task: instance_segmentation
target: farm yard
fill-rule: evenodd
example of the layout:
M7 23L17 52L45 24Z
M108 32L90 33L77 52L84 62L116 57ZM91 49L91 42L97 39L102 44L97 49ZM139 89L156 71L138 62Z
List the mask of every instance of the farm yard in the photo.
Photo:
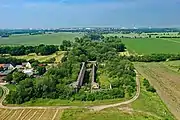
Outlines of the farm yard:
M3 120L60 120L61 115L63 112L63 110L57 109L6 109L2 108L1 110L0 108L0 119Z
M180 53L180 40L178 37L177 39L173 38L174 39L170 38L143 38L131 39L125 38L124 37L123 42L126 46L129 52L132 53L137 54L135 53L140 54L150 54L157 53L155 54L162 53L167 53L165 54L171 53L173 54Z
M13 35L7 38L0 38L0 44L3 45L32 45L45 44L49 44L60 45L61 44L63 40L67 40L74 41L75 36L76 37L80 37L84 34L78 33L73 33L67 32L69 33L54 33L50 34L36 35Z
M180 88L180 83L179 79L180 75L177 71L170 69L172 68L168 65L173 63L166 62L162 62L160 63L135 63L135 68L140 72L143 77L147 78L157 91L158 94L166 105L167 105L168 109L172 112L174 116L176 116L177 119L180 119Z

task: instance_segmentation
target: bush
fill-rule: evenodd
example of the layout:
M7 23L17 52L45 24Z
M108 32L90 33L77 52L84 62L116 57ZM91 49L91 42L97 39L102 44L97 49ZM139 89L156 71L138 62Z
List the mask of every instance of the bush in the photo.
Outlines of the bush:
M155 88L153 88L153 85L152 87L147 79L144 79L143 82L144 87L145 86L147 91L154 93L156 92Z

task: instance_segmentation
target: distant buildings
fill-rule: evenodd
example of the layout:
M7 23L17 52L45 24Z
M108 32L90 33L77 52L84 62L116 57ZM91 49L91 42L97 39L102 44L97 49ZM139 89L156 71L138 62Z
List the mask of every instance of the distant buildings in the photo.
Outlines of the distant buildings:
M11 64L0 64L0 82L2 82L5 77L9 74L13 72L15 69L15 67Z
M33 75L34 73L34 71L30 63L28 62L24 63L20 64L22 65L16 65L15 67L11 64L0 64L0 82L2 82L2 81L7 75L11 73L15 70L21 71L22 72L28 75L29 76Z

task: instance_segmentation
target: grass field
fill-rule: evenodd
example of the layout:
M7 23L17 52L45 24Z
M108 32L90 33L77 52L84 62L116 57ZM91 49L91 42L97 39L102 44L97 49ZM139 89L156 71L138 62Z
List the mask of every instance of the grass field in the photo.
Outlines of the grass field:
M37 35L19 35L11 36L8 38L0 38L0 44L3 45L30 45L47 44L54 44L58 45L62 43L63 40L67 40L74 41L75 36L76 37L79 37L83 35L84 34L76 33L72 33L68 32L70 33L55 33L51 34Z
M12 56L18 59L24 59L28 61L28 60L33 59L38 60L40 62L44 62L49 60L53 58L55 58L55 62L58 63L60 62L65 52L61 51L57 51L57 52L51 55L41 56L36 55L38 54L33 53L28 55L18 56Z
M154 86L157 91L158 94L166 105L167 105L168 109L172 112L177 119L180 119L180 82L179 77L180 79L180 74L167 67L166 63L136 63L135 66L138 71L146 78L150 81L150 83ZM149 107L153 107L152 105Z
M150 38L152 39L146 38L140 38L136 39L123 39L123 42L126 46L129 52L133 53L144 54L162 53L180 53L180 43L180 39L171 39L165 38L167 39L161 38ZM178 40L179 42L177 42Z
M123 99L115 99L105 100L89 101L84 102L82 101L72 101L68 100L52 99L38 99L34 101L27 102L21 105L24 106L93 106L98 105L109 104L116 103L127 100L125 98Z
M0 119L3 120L60 120L62 112L63 112L63 110L55 109L0 109Z
M117 108L110 108L112 109L108 109L97 112L90 111L86 109L75 109L65 110L61 118L61 120L160 120L155 118L157 117L155 117L141 113L137 112L130 112L132 113L124 112L121 111Z

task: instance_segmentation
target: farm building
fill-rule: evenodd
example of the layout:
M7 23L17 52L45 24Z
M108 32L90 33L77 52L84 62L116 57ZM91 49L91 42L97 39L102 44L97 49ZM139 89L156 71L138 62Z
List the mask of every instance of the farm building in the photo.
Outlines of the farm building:
M16 68L11 64L0 64L1 71L2 70L12 70Z
M33 69L23 69L25 70L21 71L29 76L33 75Z

